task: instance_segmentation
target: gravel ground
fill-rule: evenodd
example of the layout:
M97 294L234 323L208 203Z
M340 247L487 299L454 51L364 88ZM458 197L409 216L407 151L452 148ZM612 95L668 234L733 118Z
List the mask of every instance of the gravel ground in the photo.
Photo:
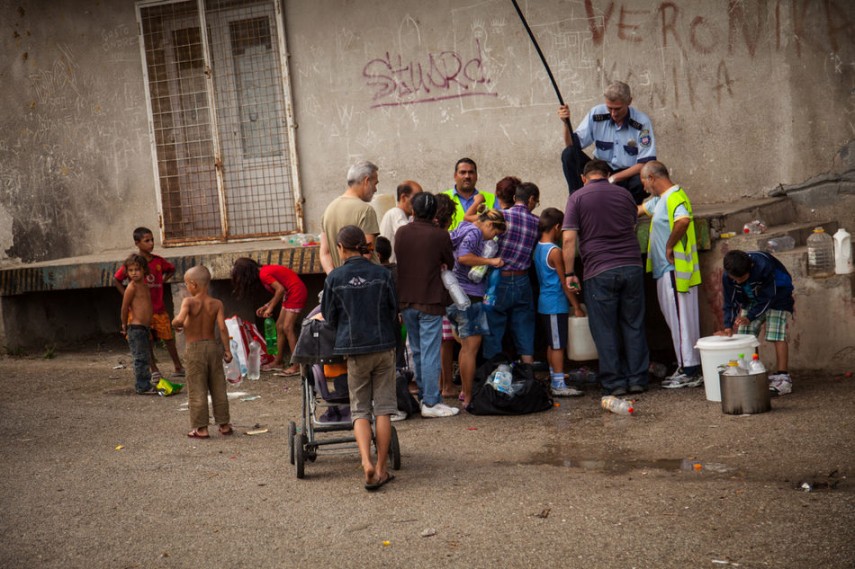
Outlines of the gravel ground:
M33 356L0 358L2 459L0 568L85 568L397 567L761 568L855 568L855 448L853 410L855 379L824 372L798 372L794 394L773 400L773 412L751 416L729 416L704 398L703 389L667 391L657 387L637 398L638 415L625 418L600 411L595 390L544 413L521 417L476 417L465 414L449 419L413 419L397 424L404 462L395 480L375 494L364 491L356 454L323 454L306 465L306 479L298 480L288 457L288 422L301 417L299 380L266 375L237 389L262 397L252 401L232 400L231 411L238 437L189 440L185 393L167 398L134 395L132 373L128 353L121 344L89 346L48 359ZM804 480L814 485L812 493L796 489ZM257 424L270 432L246 436Z

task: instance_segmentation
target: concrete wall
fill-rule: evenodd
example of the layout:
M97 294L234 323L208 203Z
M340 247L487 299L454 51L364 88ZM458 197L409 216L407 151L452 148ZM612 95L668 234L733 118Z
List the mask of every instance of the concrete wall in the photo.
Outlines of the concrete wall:
M698 201L726 201L780 184L796 183L829 170L835 155L853 135L855 108L855 4L843 0L689 1L599 0L522 2L576 120L601 99L602 86L616 78L632 84L636 105L653 117L659 154ZM554 94L509 1L451 2L319 0L315 2L286 1L284 15L287 30L301 176L308 231L318 231L320 215L328 201L343 189L346 167L357 158L370 158L381 166L381 191L389 193L406 176L435 191L450 186L454 160L466 154L478 161L482 187L489 188L509 173L538 183L545 194L541 204L563 207L565 188L558 159L562 141ZM130 243L130 230L137 225L157 226L157 209L135 9L132 0L55 2L0 0L0 165L0 260L38 261L95 252Z

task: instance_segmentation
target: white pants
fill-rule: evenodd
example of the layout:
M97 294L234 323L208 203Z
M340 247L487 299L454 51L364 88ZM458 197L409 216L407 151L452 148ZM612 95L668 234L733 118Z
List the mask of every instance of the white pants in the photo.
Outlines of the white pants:
M698 287L691 287L688 292L682 293L677 292L673 272L669 271L656 281L659 304L663 315L671 331L672 342L679 366L684 367L695 366L701 363L699 353L695 346L699 338L698 293Z

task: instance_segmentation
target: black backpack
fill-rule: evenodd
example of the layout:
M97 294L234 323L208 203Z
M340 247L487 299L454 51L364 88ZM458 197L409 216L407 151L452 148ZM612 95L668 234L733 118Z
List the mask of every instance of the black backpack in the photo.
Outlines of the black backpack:
M534 377L532 365L517 363L512 366L514 394L510 395L498 391L486 382L490 375L501 363L509 363L506 357L499 355L481 365L476 371L472 400L466 410L475 415L518 415L544 411L553 408L553 401L548 385Z

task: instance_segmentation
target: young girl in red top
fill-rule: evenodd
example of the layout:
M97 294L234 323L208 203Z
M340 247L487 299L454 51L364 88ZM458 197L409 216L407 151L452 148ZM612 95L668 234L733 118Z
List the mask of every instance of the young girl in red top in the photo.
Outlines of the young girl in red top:
M296 324L307 300L307 288L296 273L285 267L277 265L260 266L254 260L247 258L239 258L235 261L231 274L231 278L235 295L241 299L260 285L273 295L270 301L256 310L257 317L267 318L272 316L277 305L281 301L281 310L276 323L278 352L273 361L262 369L267 370L282 369L285 343L286 337L292 354L297 340ZM300 370L299 365L295 364L283 370L286 375L298 375Z

